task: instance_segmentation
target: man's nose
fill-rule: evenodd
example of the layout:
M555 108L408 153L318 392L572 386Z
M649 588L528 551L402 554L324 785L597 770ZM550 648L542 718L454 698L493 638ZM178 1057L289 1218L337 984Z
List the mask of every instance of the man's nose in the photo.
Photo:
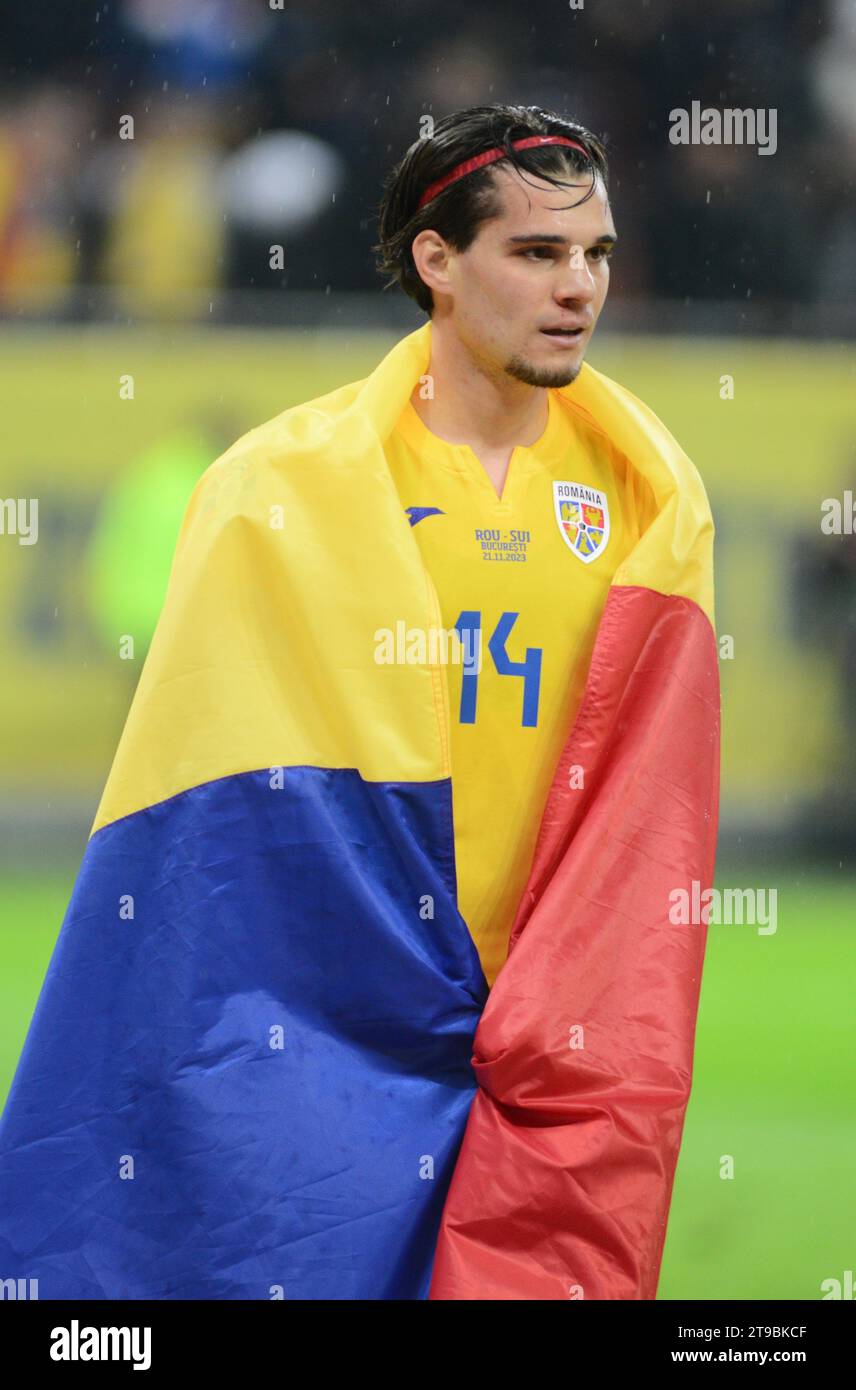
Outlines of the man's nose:
M558 299L573 299L577 301L589 302L593 299L596 292L595 282L584 253L581 247L572 247L568 258L561 263L561 271L556 284L555 294Z

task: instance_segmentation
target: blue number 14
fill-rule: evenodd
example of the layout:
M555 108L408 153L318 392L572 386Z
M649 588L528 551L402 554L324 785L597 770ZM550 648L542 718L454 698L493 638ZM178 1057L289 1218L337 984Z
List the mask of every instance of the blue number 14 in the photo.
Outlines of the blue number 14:
M506 642L520 613L507 611L502 613L496 626L488 641L488 648L498 675L523 676L523 698L522 725L528 727L537 726L540 688L542 648L527 647L525 661L512 661L506 650ZM463 723L475 723L476 714L479 659L481 649L481 611L463 610L454 625L465 651L459 719Z

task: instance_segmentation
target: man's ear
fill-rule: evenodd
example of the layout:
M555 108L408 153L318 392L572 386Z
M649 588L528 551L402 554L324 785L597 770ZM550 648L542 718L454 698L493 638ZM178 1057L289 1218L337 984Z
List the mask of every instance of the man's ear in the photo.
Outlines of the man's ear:
M422 230L414 239L411 248L411 253L418 273L425 284L434 292L446 293L450 292L449 265L452 249L444 238L431 228Z

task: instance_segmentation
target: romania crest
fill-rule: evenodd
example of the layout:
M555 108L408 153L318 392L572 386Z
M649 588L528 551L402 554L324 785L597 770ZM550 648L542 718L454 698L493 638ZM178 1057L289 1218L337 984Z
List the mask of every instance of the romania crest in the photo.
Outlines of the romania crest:
M608 501L605 492L578 483L554 481L553 488L556 519L566 543L576 556L584 563L588 564L602 554L608 542L610 531Z

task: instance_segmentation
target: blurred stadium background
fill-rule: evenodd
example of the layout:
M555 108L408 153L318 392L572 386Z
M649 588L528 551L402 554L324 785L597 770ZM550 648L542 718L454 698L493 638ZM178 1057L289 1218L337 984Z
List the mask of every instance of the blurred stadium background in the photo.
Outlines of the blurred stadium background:
M366 374L394 340L423 320L409 300L381 289L370 250L383 175L420 131L420 117L499 99L556 107L609 137L613 206L621 241L610 297L588 360L638 393L663 418L704 475L717 523L717 631L734 642L721 662L724 708L722 819L717 885L777 890L778 931L711 924L691 1100L660 1287L660 1298L818 1299L822 1281L854 1269L853 943L856 867L856 536L821 531L822 502L856 487L856 0L731 0L690 8L672 0L530 0L526 7L386 0L349 8L338 0L114 0L110 5L8 1L0 15L0 368L3 391L0 497L39 499L38 544L0 533L0 1095L10 1081L145 651L122 661L116 634L151 630L183 508L196 477L238 434L299 401ZM778 150L768 157L738 146L671 146L668 112L691 104L777 110ZM721 1156L734 1155L735 1180L719 1178ZM271 246L283 246L282 266L271 269Z

